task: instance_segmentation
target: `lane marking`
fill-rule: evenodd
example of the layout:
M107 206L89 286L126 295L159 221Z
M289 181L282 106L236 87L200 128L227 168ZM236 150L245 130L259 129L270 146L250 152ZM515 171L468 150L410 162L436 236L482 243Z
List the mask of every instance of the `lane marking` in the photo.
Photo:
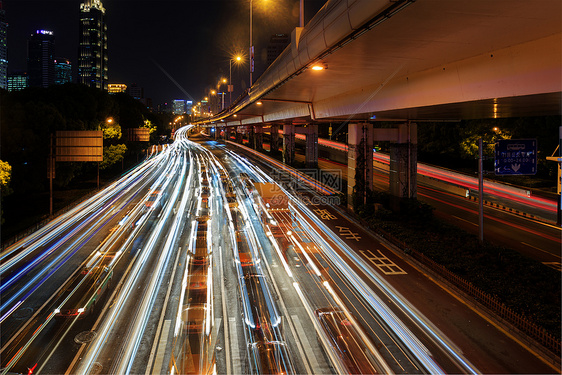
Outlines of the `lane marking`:
M226 367L226 374L229 375L231 374L231 348L229 330L229 320L234 318L226 319L228 317L226 305L225 286L225 278L221 276L221 289L222 309L224 324L224 343L225 347ZM225 274L223 259L222 246L219 246L219 256L221 271L221 275Z
M505 225L509 227L512 227L531 234L550 240L557 243L561 243L562 239L560 238L553 237L544 233L529 229L524 226L512 223L508 221L497 218L488 214L483 214L486 219L492 220ZM473 214L478 215L477 211L458 205L441 200L430 196L426 196L426 197L453 207L469 212ZM538 224L545 226L551 227L553 226L540 222L532 221ZM525 220L529 220L530 219L517 216L518 217ZM425 195L417 193L420 195L425 196ZM554 228L559 229L558 226Z
M158 345L158 352L160 352L160 343L157 342L158 337L161 337L161 331L164 320L165 315L170 294L176 271L178 267L174 267L174 268L170 277L166 295L164 300L162 309L157 330L155 335L150 355L145 374L147 375L152 372L153 373L152 363L154 359L154 354ZM179 257L181 253L181 247L178 247L176 258L174 264L179 265ZM169 332L164 332L167 339ZM156 373L161 372L159 367ZM168 326L168 331L169 331L169 324Z
M237 325L236 318L230 316L228 320L231 324L228 324L230 336L234 342L232 343L231 348L231 358L233 365L233 370L235 374L242 374L242 362L240 357L239 342L239 338L237 334L236 335Z
M540 251L545 253L551 256L553 256L559 259L562 259L562 257L558 255L554 254L542 249L535 246L527 243L525 242L521 242L521 244L522 244Z
M559 262L541 262L545 265L554 269L558 271L562 271L562 264Z
M156 360L152 369L152 374L160 374L162 366L164 359L165 350L167 346L168 338L171 324L171 320L167 318L164 323L162 330L162 334L159 341L158 346L158 351L156 355ZM147 369L149 368L151 367L147 367Z
M407 272L397 265L379 250L376 251L381 255L376 255L370 250L359 250L363 255L366 258L383 273L386 275L392 275L407 274Z
M320 369L320 365L316 360L316 356L314 355L313 350L308 340L305 332L303 328L297 315L291 315L292 320L299 335L299 339L304 347L306 356L314 373L319 373Z
M479 225L470 221L459 217L454 215L450 215L453 217L459 220L475 226L477 226Z

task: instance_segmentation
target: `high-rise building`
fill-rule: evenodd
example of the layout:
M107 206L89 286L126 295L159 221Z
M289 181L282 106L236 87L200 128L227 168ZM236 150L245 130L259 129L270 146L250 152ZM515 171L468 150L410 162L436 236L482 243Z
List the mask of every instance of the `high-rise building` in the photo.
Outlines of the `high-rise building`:
M270 41L267 47L267 66L269 66L284 50L290 43L290 39L289 35L285 34L275 34L271 36Z
M134 83L126 89L129 95L135 99L140 100L142 100L144 97L144 92L143 88L138 86L138 85Z
M2 1L0 0L0 89L7 89L7 73L8 67L7 44L7 29L8 25L5 19L5 11L2 6Z
M63 58L56 58L54 61L55 77L54 84L61 85L67 83L72 83L72 66L69 59Z
M7 82L7 87L8 91L17 91L22 90L28 87L28 77L26 73L24 72L12 72L14 73L8 75Z
M107 41L107 27L105 21L105 9L100 0L85 0L85 2L80 4L79 50L78 57L78 82L96 88L107 90L108 80L108 64Z
M44 30L37 30L36 33L32 34L28 41L28 56L27 63L28 67L27 71L29 79L29 86L34 87L47 87L54 84L55 73L54 68L55 42L55 37L52 31Z
M188 101L181 99L176 99L174 100L173 101L173 113L174 115L178 115L186 113L186 102Z

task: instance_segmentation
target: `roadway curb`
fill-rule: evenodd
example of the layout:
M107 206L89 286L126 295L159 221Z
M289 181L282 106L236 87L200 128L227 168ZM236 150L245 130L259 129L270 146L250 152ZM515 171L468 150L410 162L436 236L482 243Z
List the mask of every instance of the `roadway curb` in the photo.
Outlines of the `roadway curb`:
M530 219L538 222L545 223L553 225L557 225L555 221L550 220L540 217L518 210L496 203L490 201L484 200L483 203L485 206L503 211L509 213L522 217ZM465 198L470 201L478 202L478 197L469 196Z

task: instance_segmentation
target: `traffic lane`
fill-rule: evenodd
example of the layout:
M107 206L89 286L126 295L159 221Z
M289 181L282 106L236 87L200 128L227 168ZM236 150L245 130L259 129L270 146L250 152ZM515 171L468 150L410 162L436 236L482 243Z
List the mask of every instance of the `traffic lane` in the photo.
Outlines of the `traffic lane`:
M103 199L102 205L97 201L90 202L90 206L84 207L80 214L81 216L84 211L89 212L85 217L79 216L80 219L76 219L74 224L69 227L69 223L63 224L66 228L59 234L60 225L52 229L57 233L53 238L50 232L45 232L41 238L36 238L32 247L45 241L44 237L48 242L32 252L28 258L35 259L36 264L32 269L30 264L23 268L20 261L18 267L12 267L11 271L17 268L21 274L22 271L26 273L21 275L21 280L28 281L32 280L39 273L51 273L61 265L61 261L68 261L69 256L75 256L69 246L73 246L73 249L80 249L81 245L87 242L115 216L120 213L114 207L119 207L123 210L127 209L135 195L126 190L124 191L115 191L116 198L110 199ZM9 300L8 294L11 291L3 291L4 302ZM25 290L21 288L12 288L12 291L17 290L20 294ZM108 195L109 188L103 191L103 197ZM7 279L3 279L3 289L6 288ZM29 286L30 289L37 288L38 283L33 286ZM49 263L52 261L56 263L59 257L58 265ZM43 278L38 285L45 282L46 278ZM4 276L9 272L3 272ZM97 207L93 210L91 206ZM54 222L59 222L57 218Z
M42 372L49 373L64 373L71 361L74 354L80 345L76 340L79 334L87 332L91 330L109 295L115 287L115 283L110 283L92 310L78 318L55 318L49 321L25 353L14 369L22 372L31 363L37 363L39 368L46 366ZM40 312L40 313L18 337L17 342L25 344L41 324L45 323L61 301L53 298ZM114 278L118 279L122 276L129 261L129 255L124 257L124 261L117 262L114 269ZM22 346L14 343L12 347L16 350ZM50 352L57 349L54 353ZM54 355L49 357L50 353Z
M554 368L539 358L537 354L504 329L496 325L494 321L487 318L476 308L472 308L473 301L466 302L433 276L417 266L403 254L390 249L379 240L329 206L317 206L313 208L320 219L361 256L370 263L374 271L390 284L400 295L433 323L466 357L477 369L485 373L555 373ZM431 351L440 364L449 357L439 354L432 342L423 335L419 337ZM403 322L416 333L417 329L410 320Z
M562 232L560 228L547 223L533 220L496 209L485 207L485 237L489 237L499 245L511 248L539 261L547 263L555 268L560 269L560 253ZM447 221L457 223L462 229L466 229L471 233L478 233L478 217L474 218L470 213L477 215L477 203L460 196L448 193L422 184L418 184L418 200L431 205L436 208L435 215ZM319 158L319 167L324 170L332 169L346 180L347 174L347 166L342 164ZM374 167L373 172L373 188L384 191L388 189L388 174ZM466 219L468 214L471 219ZM300 156L304 161L304 155Z
M417 358L413 351L420 349L410 347L401 337L409 334L389 329L393 324L387 322L378 312L374 312L372 307L363 297L358 295L355 289L341 274L336 264L330 270L330 278L336 282L342 293L349 302L348 307L362 319L362 324L370 329L370 334L385 359L393 366L393 370L399 372L424 372L424 359ZM446 355L441 355L441 349L413 322L405 314L403 310L391 300L395 297L390 297L377 285L370 281L368 276L362 274L361 268L346 255L344 250L334 247L337 252L360 277L365 281L370 289L382 303L386 304L398 319L406 325L409 329L431 353L437 364L447 373L465 373L464 369ZM392 275L407 275L402 269L385 255L374 250L373 241L365 241L360 233L353 231L353 227L337 225L333 230L336 235L339 231L341 239L351 239L369 247L358 251L364 257L375 261L386 272ZM320 215L326 220L328 214L325 209ZM332 214L328 220L337 220L336 216ZM399 328L399 323L394 326Z
M559 227L485 206L484 211L484 236L485 240L513 249L527 256L542 262L560 262L561 231ZM432 189L425 188L417 193L436 208L435 214L439 217L456 223L463 229L470 233L478 234L478 223L479 219L478 206L476 202L458 197L449 193Z
M2 347L26 322L24 318L29 317L37 311L41 309L45 302L49 301L70 276L74 272L77 270L84 261L110 233L110 229L118 223L121 218L115 217L104 225L88 242L80 246L74 255L62 263L59 269L52 273L49 278L42 283L40 287L29 296L22 304L19 309L2 324ZM23 284L28 280L22 280L13 286L16 288L24 288ZM67 251L64 248L60 251Z

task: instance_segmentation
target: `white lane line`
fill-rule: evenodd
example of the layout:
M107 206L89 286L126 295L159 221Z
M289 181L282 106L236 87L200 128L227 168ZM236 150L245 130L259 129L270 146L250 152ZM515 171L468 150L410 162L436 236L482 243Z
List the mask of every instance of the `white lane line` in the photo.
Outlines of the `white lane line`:
M535 249L545 253L551 256L553 256L559 259L562 259L561 256L557 255L558 254L551 253L547 251L530 244L523 242L520 243L522 244Z
M158 345L158 350L160 353L160 344L156 342L161 335L161 330L168 302L176 271L178 267L174 267L172 273L170 277L166 295L161 313L157 330L154 339L153 344L150 355L145 374L147 375L151 373L152 367L152 363L154 359L154 355ZM181 247L179 247L177 253L176 258L174 263L176 266L179 262L179 257L181 253ZM160 368L154 367L157 368L156 374L160 373ZM165 332L166 337L168 337L169 332ZM153 370L152 373L156 373ZM168 327L169 330L169 324Z
M477 226L478 224L472 222L467 220L454 215L451 215L455 218L462 221L472 225Z
M241 374L242 372L240 353L239 346L239 340L236 331L237 326L236 322L236 318L232 317L229 317L228 320L230 323L229 325L228 323L230 336L232 338L233 342L231 346L231 356L233 367L234 374Z
M156 355L156 359L153 366L152 370L152 374L157 375L163 373L161 370L164 359L165 350L167 346L168 338L170 331L171 320L167 318L164 322L162 330L162 334L159 341L158 346L158 351ZM147 370L151 368L148 365Z
M320 373L316 371L321 371L320 366L316 360L316 356L314 355L313 350L308 340L305 332L303 328L297 315L291 315L294 324L300 340L305 349L305 353L307 353L307 357L314 373Z
M223 261L222 247L219 245L219 252L220 264L221 272L219 273L221 281L222 312L224 318L224 340L225 346L226 368L226 375L231 375L231 350L229 332L229 319L225 319L228 317L227 312L226 306L225 285L224 277L221 275L225 275Z

